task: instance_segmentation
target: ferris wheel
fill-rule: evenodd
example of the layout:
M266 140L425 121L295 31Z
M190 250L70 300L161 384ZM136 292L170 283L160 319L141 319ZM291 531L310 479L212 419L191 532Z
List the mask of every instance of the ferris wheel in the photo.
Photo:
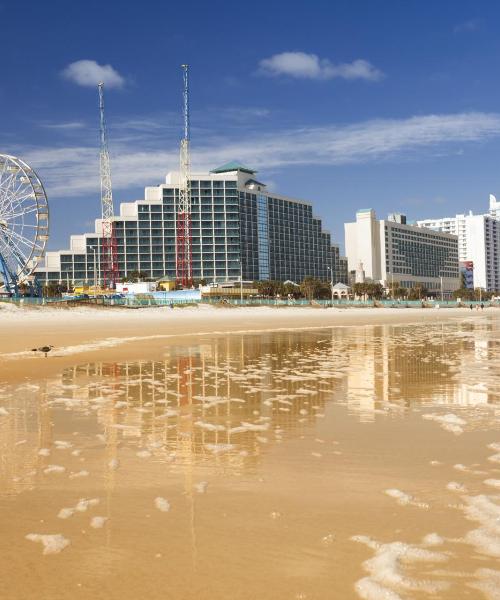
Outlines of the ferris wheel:
M49 231L49 211L47 197L42 182L32 168L19 158L10 155L0 154L0 277L3 281L4 292L17 292L18 283L27 282L44 255Z

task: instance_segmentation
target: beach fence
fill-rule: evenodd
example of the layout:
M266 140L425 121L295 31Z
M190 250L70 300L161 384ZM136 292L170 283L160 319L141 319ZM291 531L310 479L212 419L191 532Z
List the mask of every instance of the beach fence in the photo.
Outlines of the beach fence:
M321 308L334 307L338 308L359 307L390 308L443 308L470 307L477 308L483 303L484 307L493 306L500 307L500 301L472 301L458 302L454 300L411 300L360 300L338 299L331 300L323 299L317 300L278 298L274 299L266 298L234 298L220 299L203 297L190 294L174 294L166 292L160 293L137 295L128 295L124 297L109 297L85 298L81 297L53 298L36 298L32 297L12 298L0 298L0 304L5 303L28 307L45 306L59 307L88 306L135 308L142 308L160 306L192 306L201 304L222 306L226 305L237 306L273 306L284 307L289 306L304 307L309 306Z

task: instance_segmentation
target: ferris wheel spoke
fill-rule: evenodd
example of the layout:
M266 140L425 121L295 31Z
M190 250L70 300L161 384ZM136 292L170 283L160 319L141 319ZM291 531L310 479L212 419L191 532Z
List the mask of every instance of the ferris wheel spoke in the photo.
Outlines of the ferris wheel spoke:
M21 271L28 262L29 258L19 247L9 245L7 252L10 253L10 263L16 265L16 270L21 269Z
M11 206L15 205L19 205L28 201L32 202L33 207L36 209L37 206L32 193L27 192L22 194L19 193L15 194L10 193L5 195L0 204L0 211L10 204Z
M32 240L9 228L10 229L5 229L4 228L3 233L7 238L11 239L16 240L20 243L21 243L32 246L33 242Z
M3 204L3 200L8 198L10 190L10 188L13 182L13 175L12 174L8 175L3 179L2 186L0 190L3 194L0 196L0 200Z
M22 183L18 188L14 189L12 193L16 199L20 202L25 201L29 199L36 203L36 199L35 194L31 188L25 183Z
M30 249L27 255L31 254L31 249L37 245L32 243L33 241L11 230L3 231L4 235L8 238L9 244L19 249L22 247L25 247Z
M27 264L29 258L24 251L11 241L7 239L5 244L3 256L7 260L12 264L17 262L16 269L19 267L23 268L22 267Z
M21 217L30 214L35 213L39 212L38 211L37 207L27 209L20 212L14 213L14 212L7 214L3 215L0 211L0 214L2 214L2 218L6 220L9 220L15 218Z
M41 227L40 226L36 224L26 223L13 223L9 225L16 227L15 228L14 231L18 229L28 228L37 230Z

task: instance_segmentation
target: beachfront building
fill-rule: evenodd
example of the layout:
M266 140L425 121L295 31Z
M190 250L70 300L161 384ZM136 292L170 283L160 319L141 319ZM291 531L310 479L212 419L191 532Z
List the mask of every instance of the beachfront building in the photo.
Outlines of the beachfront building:
M357 210L355 222L345 224L345 240L349 271L356 271L362 263L365 277L375 282L380 282L387 288L396 283L405 288L421 286L427 289L429 295L447 298L451 297L452 292L460 287L460 279L458 253L458 236L447 233L432 231L407 223L405 215L392 214L385 220L377 220L374 209Z
M458 236L459 257L464 275L464 284L468 287L477 287L490 291L500 290L500 204L493 195L490 195L489 213L479 215L475 215L471 212L467 214L458 214L454 217L448 217L437 219L428 219L417 221L417 225L437 231L451 233Z
M193 173L190 178L192 214L192 252L193 278L210 281L249 280L289 280L300 282L308 275L328 282L332 271L334 282L347 282L347 261L340 256L339 247L332 243L330 233L323 229L321 220L315 216L310 203L268 191L266 184L257 180L255 171L233 161L208 173ZM179 199L179 172L172 172L167 175L165 184L145 188L145 199L120 204L119 216L114 217L120 277L125 277L133 271L140 271L155 279L176 276L176 217ZM76 281L101 282L100 259L102 221L97 218L94 232L71 236L69 249L46 253L45 266L37 269L37 276L43 283L53 281L72 285Z

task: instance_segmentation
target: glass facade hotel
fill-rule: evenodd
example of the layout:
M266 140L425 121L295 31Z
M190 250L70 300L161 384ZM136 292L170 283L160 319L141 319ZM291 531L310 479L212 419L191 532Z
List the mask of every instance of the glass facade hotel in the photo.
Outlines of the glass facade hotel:
M209 173L193 173L191 178L192 249L193 278L222 281L238 279L241 271L245 280L289 280L300 282L308 275L329 281L332 268L334 282L346 282L346 260L339 256L339 247L331 242L330 234L322 229L321 219L314 217L311 204L268 192L265 185L254 179L255 172L237 163L230 163ZM166 276L174 279L176 263L176 217L179 199L179 173L168 173L165 184L145 189L145 199L120 205L120 214L114 218L120 278L134 271L141 271L156 279ZM73 284L77 282L93 284L94 278L100 280L101 221L97 219L94 233L71 236L70 249L47 253L45 265L37 270L38 280Z

